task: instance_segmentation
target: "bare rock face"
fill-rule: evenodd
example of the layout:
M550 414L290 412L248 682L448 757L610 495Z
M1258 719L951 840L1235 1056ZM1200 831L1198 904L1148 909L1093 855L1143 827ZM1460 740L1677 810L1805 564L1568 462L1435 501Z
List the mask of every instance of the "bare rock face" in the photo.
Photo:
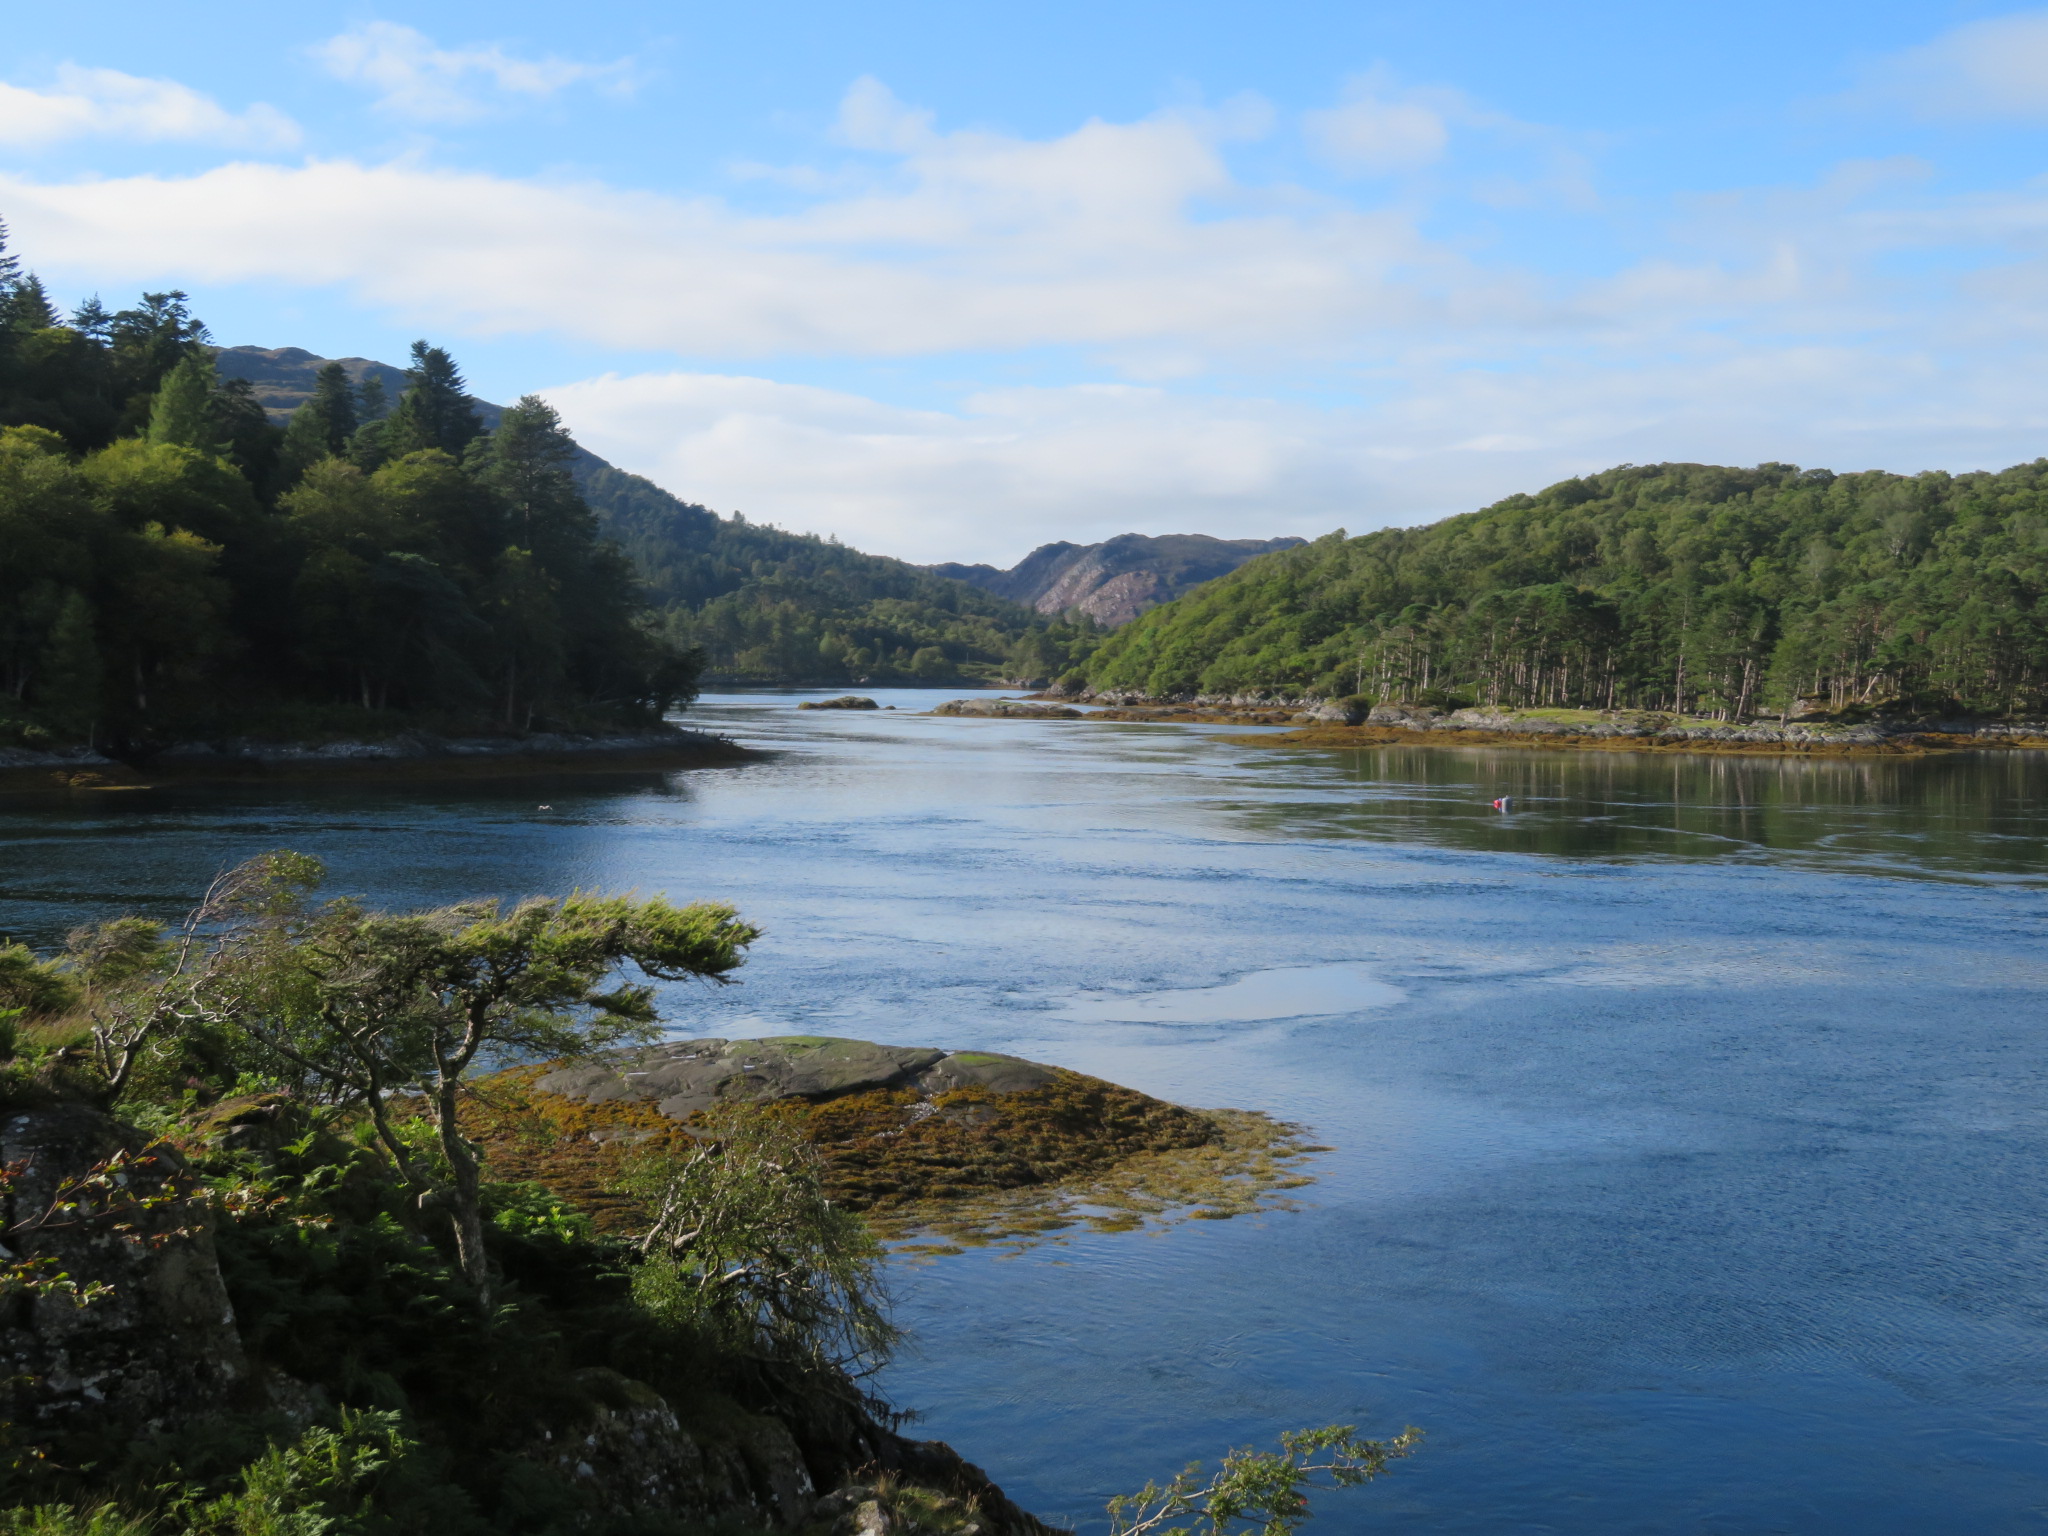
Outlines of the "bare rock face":
M1372 712L1371 703L1361 698L1339 698L1325 701L1306 712L1305 718L1315 723L1355 726L1364 723Z
M80 1184L119 1152L137 1153L141 1140L109 1117L86 1106L66 1105L11 1113L0 1124L0 1155L12 1173L6 1212L12 1258L51 1260L42 1274L64 1273L80 1287L112 1287L81 1306L61 1291L9 1295L0 1307L0 1418L29 1428L31 1439L89 1425L97 1431L145 1432L230 1406L263 1406L264 1392L254 1383L217 1263L206 1209L176 1197L182 1168L166 1149L122 1169L103 1188ZM58 1216L31 1230L53 1205L66 1198L81 1200L83 1211Z
M912 1087L927 1095L977 1084L999 1093L1030 1091L1055 1081L1055 1069L1010 1056L978 1052L950 1053L940 1049L887 1046L841 1037L789 1036L754 1040L696 1039L628 1049L564 1067L535 1081L535 1088L590 1102L625 1100L653 1101L662 1114L679 1121L723 1102L765 1103L789 1097L817 1102L878 1089Z
M1380 704L1371 709L1366 718L1367 722L1376 725L1387 725L1419 730L1430 730L1439 720L1441 712L1431 707L1416 705Z
M522 1453L586 1494L595 1508L611 1518L630 1517L654 1511L708 1524L737 1517L749 1524L785 1528L801 1524L816 1503L816 1490L801 1451L786 1426L768 1418L732 1410L716 1435L686 1429L672 1406L650 1387L610 1370L582 1372L582 1382L597 1401L586 1420L550 1430Z
M1127 533L1089 546L1062 542L1040 546L1011 569L951 563L929 567L936 574L965 581L1049 616L1079 610L1106 626L1118 626L1200 584L1226 574L1256 556L1299 545L1306 541L1293 537L1227 540L1195 534L1151 536Z
M826 700L804 700L797 705L798 710L858 710L862 711L877 710L879 706L875 700L865 696L848 695Z

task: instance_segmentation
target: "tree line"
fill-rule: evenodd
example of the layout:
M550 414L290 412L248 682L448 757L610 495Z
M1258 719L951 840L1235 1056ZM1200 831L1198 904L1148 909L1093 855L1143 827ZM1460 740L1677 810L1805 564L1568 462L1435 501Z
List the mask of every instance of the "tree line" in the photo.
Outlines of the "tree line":
M1047 619L1016 603L893 558L865 554L832 540L790 532L680 501L642 478L606 466L583 475L583 490L642 573L673 645L702 652L707 677L756 683L1050 681L1091 652L1097 632L1092 620Z
M249 729L297 734L394 728L403 723L511 730L645 721L692 692L697 662L656 630L630 561L605 539L567 470L576 448L550 406L528 395L486 432L450 355L419 341L397 400L330 363L312 395L281 428L271 422L248 382L219 375L207 332L180 291L147 294L132 308L110 312L95 298L60 317L42 283L9 254L0 224L0 699L0 744L148 745L214 731Z
M1069 680L1099 689L1164 697L1275 692L1507 707L1637 708L1736 719L1768 714L1901 710L2011 715L2048 708L2048 459L1993 473L1841 474L1774 463L1744 469L1691 464L1625 465L1418 529L1388 529L1352 539L1340 531L1303 547L1264 556L1119 630Z

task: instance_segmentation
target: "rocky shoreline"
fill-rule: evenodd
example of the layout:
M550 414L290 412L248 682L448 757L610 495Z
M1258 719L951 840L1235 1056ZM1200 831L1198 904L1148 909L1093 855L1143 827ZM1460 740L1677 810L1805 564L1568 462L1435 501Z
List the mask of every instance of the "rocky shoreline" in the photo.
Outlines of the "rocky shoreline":
M1056 717L1145 722L1295 726L1287 734L1242 739L1269 745L1351 746L1397 744L1726 752L1808 755L1911 755L1969 749L2048 748L2048 722L1976 719L1896 718L1849 722L1833 719L1722 721L1647 711L1511 710L1480 707L1445 711L1424 706L1384 704L1366 708L1350 700L1290 700L1261 696L1200 697L1182 701L1103 695L1064 696L1048 692L1035 707L1001 712L1007 719ZM934 714L993 714L999 711L941 706Z
M116 756L82 747L44 751L0 747L0 789L135 789L162 780L228 780L386 776L457 777L568 771L640 771L741 762L761 755L721 735L670 727L615 733L544 732L502 737L445 737L426 732L408 732L377 740L346 739L322 743L264 741L248 738L182 742Z

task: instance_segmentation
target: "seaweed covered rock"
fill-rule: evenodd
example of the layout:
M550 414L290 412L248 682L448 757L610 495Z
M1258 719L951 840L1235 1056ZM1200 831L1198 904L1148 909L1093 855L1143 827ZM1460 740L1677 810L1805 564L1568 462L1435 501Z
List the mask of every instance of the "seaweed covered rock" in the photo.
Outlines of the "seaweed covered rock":
M636 1213L615 1190L620 1161L649 1140L687 1138L696 1117L730 1102L766 1105L795 1119L824 1157L832 1197L857 1210L872 1211L1046 1184L1108 1167L1136 1154L1204 1147L1219 1135L1212 1118L1093 1077L998 1053L892 1046L836 1037L788 1036L754 1040L694 1039L606 1053L587 1061L506 1072L488 1081L465 1127L483 1143L494 1176L546 1184L608 1227L631 1227Z
M874 699L866 696L847 695L825 700L808 700L800 702L797 707L801 710L876 710L880 707Z

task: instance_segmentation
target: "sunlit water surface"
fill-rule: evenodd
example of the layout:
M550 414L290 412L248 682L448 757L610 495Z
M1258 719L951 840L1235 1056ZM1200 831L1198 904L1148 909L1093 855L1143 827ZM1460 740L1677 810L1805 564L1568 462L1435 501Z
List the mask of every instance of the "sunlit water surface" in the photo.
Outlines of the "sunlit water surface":
M794 694L711 697L694 718L781 754L748 766L672 774L419 786L199 787L0 801L0 929L47 943L83 917L134 909L174 916L224 862L280 845L326 858L336 888L397 905L595 886L729 899L768 929L739 988L669 988L676 1027L710 1035L816 1032L1024 1053L1190 1103L1254 1107L1308 1123L1328 1145L1308 1210L1144 1235L1088 1235L1012 1259L971 1253L898 1273L899 1314L920 1346L886 1375L886 1389L1038 1512L1087 1523L1106 1497L1228 1446L1327 1421L1427 1429L1426 1449L1384 1483L1328 1503L1317 1529L1493 1532L2034 1532L2048 1520L2048 1243L2044 1243L2046 763L2031 755L1814 762L1541 752L1267 750L1185 727L925 718L935 694L881 694L897 714L797 713Z

